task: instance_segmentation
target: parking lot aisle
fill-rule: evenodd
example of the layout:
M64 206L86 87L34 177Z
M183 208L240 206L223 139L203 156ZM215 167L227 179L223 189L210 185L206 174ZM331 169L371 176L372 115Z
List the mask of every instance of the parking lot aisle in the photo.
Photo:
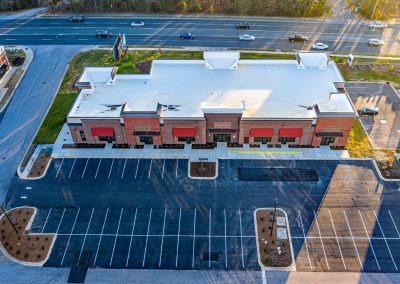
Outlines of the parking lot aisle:
M83 170L81 178L85 179L85 180L89 179L91 180L95 179L96 173L100 163L101 159L97 158L89 158L86 166L86 170Z

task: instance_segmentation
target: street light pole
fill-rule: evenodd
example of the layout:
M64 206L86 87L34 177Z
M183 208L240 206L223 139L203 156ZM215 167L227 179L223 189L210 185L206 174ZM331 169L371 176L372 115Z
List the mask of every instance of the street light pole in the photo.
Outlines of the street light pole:
M275 204L273 216L271 229L270 234L270 236L272 236L274 224L276 212L276 208L278 204L278 201L279 200L275 199Z
M14 225L6 212L1 205L0 208L3 212L6 217L15 231L18 236L18 231Z

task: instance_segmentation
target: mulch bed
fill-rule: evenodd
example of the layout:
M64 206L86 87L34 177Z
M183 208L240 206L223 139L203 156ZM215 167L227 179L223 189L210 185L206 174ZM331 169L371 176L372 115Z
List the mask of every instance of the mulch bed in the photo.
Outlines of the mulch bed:
M135 63L135 66L144 74L150 74L151 67L152 63L152 60L143 60L145 61L140 61Z
M258 243L261 261L265 267L289 267L292 263L291 249L288 235L288 239L282 240L277 238L277 228L284 228L280 226L277 226L276 219L278 217L285 217L283 212L279 210L276 210L275 221L273 228L272 237L270 233L272 222L273 214L273 210L265 209L261 209L256 212ZM278 251L278 246L282 252L280 253ZM288 225L286 222L286 226Z
M45 150L46 149L42 149L39 154L39 155L36 159L28 175L28 177L38 177L42 176L50 160L51 156L52 155L46 155Z
M394 162L386 161L377 161L378 166L383 177L389 179L400 179L400 166L399 162L395 161Z
M16 208L8 211L8 215L18 232L18 235L4 214L0 220L0 240L2 245L10 255L19 260L32 263L39 263L45 260L51 247L54 237L52 234L47 235L37 234L27 234L26 227L34 213L34 208L30 207L25 207L23 208Z
M207 177L211 178L216 176L216 162L191 162L190 165L190 176L193 177Z

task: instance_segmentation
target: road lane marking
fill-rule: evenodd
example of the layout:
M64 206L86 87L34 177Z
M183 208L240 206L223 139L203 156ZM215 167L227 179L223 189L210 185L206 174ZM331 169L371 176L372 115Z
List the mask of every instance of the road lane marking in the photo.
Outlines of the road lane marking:
M94 267L96 264L97 258L99 249L101 244L102 238L104 231L104 229L106 222L109 210L109 208L107 208L105 217L102 228L99 241L95 256L94 263Z
M336 240L340 253L342 260L345 270L347 270L345 262L343 256L342 252L338 238L334 224L330 209L328 210L330 218L334 232Z
M179 218L178 229L177 242L176 253L177 251L175 265L176 268L178 263L179 249L180 236L181 222L181 209L180 207L179 214Z
M52 209L51 207L48 213L44 224L42 228L41 233L43 233L46 225L47 223L52 210Z
M63 220L64 215L66 210L66 208L64 208L62 215L60 219L60 221L58 225L56 231L56 235L58 233L60 226Z
M88 163L90 158L88 158L85 165L81 178L83 178L85 174Z
M76 162L76 158L75 157L73 164L69 173L68 179L69 177L70 179L73 170Z
M211 265L211 207L209 210L209 252L208 259L209 257L208 262L209 262L208 265L210 269Z
M119 220L116 233L114 243L111 257L110 262L110 267L112 264L113 258L115 250L117 238L118 236L120 225L123 212L123 208L122 207L120 214Z
M192 255L192 269L194 266L194 255L195 245L196 229L196 209L195 207L194 213L194 217L193 234L193 238Z
M61 265L62 267L65 258L66 252L67 252L71 237L77 220L80 210L80 208L78 208L78 211L76 216L72 227L70 237L69 235L68 241L65 248L63 256L61 261Z
M380 267L379 263L376 256L375 251L372 244L371 240L367 231L366 226L365 224L362 216L360 210L358 210L359 214L360 217L366 234L368 238L368 240L376 262L379 270L381 270Z
M138 161L135 174L135 179L136 179L138 171L140 161L140 157L138 160Z
M112 161L108 176L108 179L110 179L111 174L114 162L114 158L113 157Z
M241 238L240 236L241 242L241 254L242 264L242 268L244 268L244 261L243 246L243 239L242 226L241 215L241 211L239 207L239 216L240 228L241 236L240 234Z
M147 229L147 233L145 247L143 258L142 267L144 267L145 263L146 256L147 250L148 239L149 235L149 231L151 222L152 212L152 207L150 210L149 220Z
M63 158L58 168L55 178L57 178L59 174L59 173L64 161L64 158Z
M148 174L148 178L150 178L152 166L152 160L151 158L150 165Z
M363 265L360 258L357 247L355 241L355 240L352 233L349 222L348 221L346 213L343 209L342 211L344 214L346 221L351 237L351 238L353 242L353 244L355 248L359 262L362 269L363 271Z
M380 230L384 239L386 246L388 250L393 263L396 270L397 271L398 269L395 261L392 255L392 253L389 246L387 242L387 240L384 233L379 220L377 216L375 211L373 211L377 222Z
M125 169L127 161L127 158L125 158L125 160L122 173L121 178L125 177L124 176Z
M391 212L390 211L389 209L388 211L390 216L396 231L399 237L400 237L400 234L396 224L393 217L392 216Z
M164 216L163 227L161 242L161 249L159 259L159 267L161 267L161 263L163 251L164 233L165 235L165 224L166 218L167 208L165 208Z
M225 239L224 237L225 243L225 266L227 269L227 233L226 218L226 210L224 207L224 235Z
M95 177L96 180L98 173L102 160L103 159L100 159L96 172Z
M4 40L8 41L15 41L17 39L13 39L9 38Z
M313 269L308 248L307 239L306 235L305 234L305 230L303 224L300 210L298 210L298 213L299 217L302 230L304 239L305 240L305 244L308 258L311 271Z
M134 218L133 225L130 237L130 242L128 252L128 254L126 262L126 267L128 266L129 258L130 258L130 254L132 242L135 226L137 213L138 209L136 207Z
M83 242L81 248L79 256L79 261L81 258L82 252L84 247L87 236L91 223L92 217L94 212L94 208L92 208L90 219L86 230Z
M320 240L322 247L326 263L328 270L330 270L329 264L327 258L323 242L321 235L321 234L317 218L315 211L316 210L313 210L314 216L318 231L320 239Z
M163 162L162 175L162 180L164 178L165 164L165 158Z
M177 157L176 162L175 177L176 178L177 178L178 172L178 166L179 160Z
M51 41L53 39L49 39L44 38L44 39L41 40L45 41Z

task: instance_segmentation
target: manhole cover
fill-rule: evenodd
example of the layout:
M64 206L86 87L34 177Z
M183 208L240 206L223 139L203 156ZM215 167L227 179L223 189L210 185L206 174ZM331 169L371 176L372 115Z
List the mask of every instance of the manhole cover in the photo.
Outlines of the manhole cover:
M286 222L285 217L277 217L276 222L278 226L286 226Z
M277 228L277 238L280 239L287 239L286 228Z

